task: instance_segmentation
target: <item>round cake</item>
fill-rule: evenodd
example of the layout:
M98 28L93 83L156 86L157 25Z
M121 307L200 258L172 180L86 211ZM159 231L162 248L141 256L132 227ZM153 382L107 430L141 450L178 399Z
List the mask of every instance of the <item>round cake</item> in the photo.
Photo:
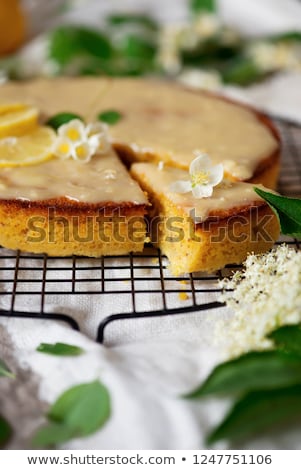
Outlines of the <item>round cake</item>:
M113 144L118 153L127 160L162 161L183 169L188 169L196 149L210 155L214 163L223 163L227 176L234 180L249 181L263 184L269 188L276 188L279 169L280 139L277 131L271 121L264 115L250 108L213 94L191 91L175 84L152 80L130 79L88 78L77 78L41 79L24 83L8 83L0 88L0 102L11 101L24 101L40 109L46 117L65 111L79 114L88 122L94 121L100 112L110 110L118 111L122 117L110 130L113 140Z
M88 123L95 121L102 112L116 111L120 119L109 128L113 147L105 157L94 156L87 164L56 159L23 168L0 168L0 242L4 247L59 256L75 254L90 256L122 254L142 250L147 234L143 216L148 209L148 201L136 182L128 174L115 152L127 166L144 162L158 164L187 173L196 151L209 154L214 165L223 164L226 178L235 184L260 183L271 189L276 187L279 169L280 139L271 121L261 113L213 94L193 92L169 83L149 80L97 78L61 78L57 79L41 79L24 83L9 83L0 87L0 103L23 102L41 110L41 123L59 112L77 113ZM241 245L238 254L232 255L228 245L210 246L210 232L204 249L227 254L215 262L194 262L203 255L198 251L193 261L175 268L173 272L217 269L228 263L243 261L249 251L261 252L270 248L279 235L279 225L275 215L252 195L233 202L233 207L229 207L231 219L250 209L246 231L255 232L260 220L251 211L260 205L260 213L270 217L267 240ZM157 186L156 195L150 198L154 206L149 213L159 215L162 198ZM145 191L153 192L152 185L145 184L137 169L131 173ZM227 226L227 219L223 210L215 207L215 217L223 221L223 226ZM237 193L243 194L253 190L251 184L249 189ZM114 170L115 178L105 177ZM196 228L200 229L200 223L195 223ZM116 222L119 231L116 237Z

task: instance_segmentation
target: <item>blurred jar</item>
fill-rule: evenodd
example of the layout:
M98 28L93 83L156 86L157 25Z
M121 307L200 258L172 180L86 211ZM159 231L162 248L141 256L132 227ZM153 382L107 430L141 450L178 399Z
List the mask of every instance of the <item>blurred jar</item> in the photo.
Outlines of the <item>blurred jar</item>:
M68 6L72 5L73 0L0 0L0 56L4 56L13 52L27 41L50 28L59 17L67 10Z
M26 33L26 26L25 15L20 0L0 0L0 55L2 56L10 53L17 49L24 42Z

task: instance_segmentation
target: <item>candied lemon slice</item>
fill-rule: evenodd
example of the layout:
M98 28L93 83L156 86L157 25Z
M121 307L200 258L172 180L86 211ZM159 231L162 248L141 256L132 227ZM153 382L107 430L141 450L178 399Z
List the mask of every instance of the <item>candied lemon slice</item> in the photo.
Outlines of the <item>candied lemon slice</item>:
M44 126L45 127L39 127L30 133L26 135L18 137L16 136L12 136L0 139L0 167L9 167L33 165L50 159L53 155L53 148L57 137L55 131L48 127Z
M38 124L38 119L39 113L38 109L31 107L25 107L25 104L23 110L21 104L16 103L14 104L9 104L0 106L0 138L4 137L13 136L20 136L32 131Z

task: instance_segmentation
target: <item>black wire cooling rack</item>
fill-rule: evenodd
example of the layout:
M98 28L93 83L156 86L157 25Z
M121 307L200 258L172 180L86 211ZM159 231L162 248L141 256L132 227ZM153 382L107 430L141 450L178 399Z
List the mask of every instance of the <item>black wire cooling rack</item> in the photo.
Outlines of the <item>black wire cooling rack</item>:
M168 271L166 258L161 255L160 251L148 246L142 254L94 259L74 257L56 258L45 255L31 255L0 248L0 316L15 318L46 319L52 321L63 321L76 330L82 329L80 317L88 315L89 304L94 310L99 311L99 321L92 325L94 336L99 342L103 342L105 329L110 323L127 319L134 320L140 318L156 317L160 322L160 317L184 314L218 308L223 305L218 302L219 293L218 280L227 275L238 266L230 266L212 275L199 273L177 277L172 276ZM275 122L281 133L283 142L283 156L279 190L282 194L294 197L301 197L301 128L296 125L276 119ZM299 248L298 241L286 238L285 242ZM74 315L75 306L79 313Z

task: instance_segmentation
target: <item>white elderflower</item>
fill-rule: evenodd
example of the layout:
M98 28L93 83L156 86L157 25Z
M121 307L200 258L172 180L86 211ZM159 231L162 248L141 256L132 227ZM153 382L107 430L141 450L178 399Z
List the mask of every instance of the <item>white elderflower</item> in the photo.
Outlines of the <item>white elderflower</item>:
M81 120L77 119L73 119L66 124L61 125L58 129L58 136L62 138L68 139L71 143L74 142L78 142L84 139L86 134L85 130L85 126L83 122Z
M301 52L292 44L283 42L278 44L261 41L261 42L257 42L250 47L249 53L254 62L260 70L271 72L279 70L292 69L300 69L301 65Z
M223 337L227 342L226 346L227 354L231 356L235 356L251 350L260 350L269 348L272 344L270 340L266 339L266 335L276 328L286 324L295 324L301 322L301 251L297 252L284 244L266 254L262 255L251 255L246 259L244 271L235 273L232 278L220 281L220 285L224 290L221 300L226 302L229 307L234 311L234 317L226 323L220 322L216 331L220 341Z
M95 123L85 126L83 122L78 119L75 119L59 127L58 132L58 136L54 151L54 155L63 159L72 158L75 160L85 163L90 161L93 155L107 152L110 146L110 141L108 135L108 126L103 123Z
M212 37L216 35L219 31L221 27L221 22L217 15L209 13L201 13L196 19L193 25L193 28L197 35L202 39L207 39Z
M168 73L173 75L178 73L181 69L180 46L180 38L182 29L180 26L172 25L166 25L168 26L163 26L159 38L159 50L157 60L160 66Z
M221 77L219 73L215 71L207 71L196 69L186 69L179 75L178 80L185 85L194 88L199 89L203 89L212 91L216 91L220 89L222 85L222 81Z
M219 184L223 179L224 172L223 165L220 164L213 166L209 156L198 151L195 153L196 157L190 165L189 174L190 172L190 180L179 181L175 182L170 186L170 191L178 193L186 193L191 192L195 198L204 198L211 197L213 193L213 188Z

